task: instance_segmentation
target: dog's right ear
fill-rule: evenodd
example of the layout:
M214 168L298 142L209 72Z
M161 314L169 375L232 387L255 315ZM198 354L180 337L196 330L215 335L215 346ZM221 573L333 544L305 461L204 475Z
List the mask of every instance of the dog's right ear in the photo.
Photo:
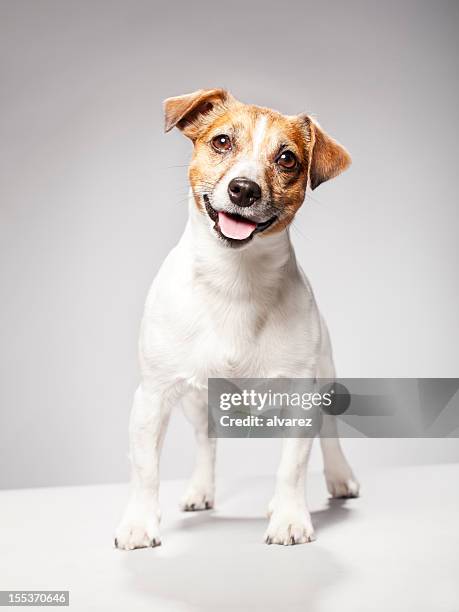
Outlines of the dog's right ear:
M172 128L177 127L187 136L192 140L196 138L203 121L209 114L224 110L232 98L228 92L222 89L209 89L207 90L199 90L190 94L169 98L164 101L165 125L165 132L169 132Z

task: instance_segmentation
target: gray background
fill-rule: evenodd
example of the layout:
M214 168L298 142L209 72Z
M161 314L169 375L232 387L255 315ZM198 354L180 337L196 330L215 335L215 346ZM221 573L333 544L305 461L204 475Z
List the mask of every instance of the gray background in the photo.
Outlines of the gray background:
M315 112L324 127L350 149L354 164L348 173L316 190L298 215L291 235L330 327L340 376L380 376L453 377L459 375L457 162L458 156L458 2L224 2L13 1L0 3L1 127L1 342L0 487L14 487L118 481L127 477L127 418L137 379L136 342L143 303L149 284L167 252L178 240L186 219L186 167L191 145L177 132L162 134L162 99L203 87L227 86L241 100L273 107L287 113ZM403 441L345 440L353 463L376 464L459 460L458 440ZM222 440L219 462L221 473L272 472L278 460L279 440ZM188 424L177 414L167 438L162 469L166 478L188 474L194 450Z

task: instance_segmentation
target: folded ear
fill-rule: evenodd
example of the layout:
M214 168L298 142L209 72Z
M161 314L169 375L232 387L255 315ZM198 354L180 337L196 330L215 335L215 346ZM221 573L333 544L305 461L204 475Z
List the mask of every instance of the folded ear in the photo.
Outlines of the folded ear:
M316 121L307 116L305 118L311 133L311 139L313 146L311 156L309 175L311 189L313 190L322 183L336 176L345 170L351 163L351 157L345 148L323 131Z
M219 109L223 109L231 97L229 93L222 89L197 90L198 91L180 96L168 98L164 102L165 124L165 131L168 132L174 127L178 127L185 135L192 139L195 138L205 118L211 113Z

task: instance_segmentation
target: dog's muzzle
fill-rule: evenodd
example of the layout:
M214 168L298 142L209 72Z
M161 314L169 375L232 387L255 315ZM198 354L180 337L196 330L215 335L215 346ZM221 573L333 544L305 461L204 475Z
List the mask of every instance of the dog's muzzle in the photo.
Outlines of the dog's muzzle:
M218 211L211 206L209 196L205 195L203 197L207 214L214 223L214 229L219 237L232 247L239 247L248 243L256 234L264 231L269 227L277 220L277 216L273 216L267 220L259 222L255 220L249 219L241 215L224 211Z

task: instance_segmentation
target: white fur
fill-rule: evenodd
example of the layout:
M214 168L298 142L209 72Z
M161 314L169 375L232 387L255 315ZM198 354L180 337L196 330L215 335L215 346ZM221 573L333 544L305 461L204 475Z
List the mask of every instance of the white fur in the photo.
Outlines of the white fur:
M255 128L253 136L252 153L252 157L254 160L258 160L260 156L262 145L264 141L268 121L266 115L261 115L258 119Z
M152 286L147 299L140 335L141 383L136 393L130 424L130 440L132 472L131 494L126 512L116 532L117 547L126 549L159 544L159 532L158 475L160 450L171 407L180 401L195 430L198 448L196 468L182 502L182 509L203 509L214 504L215 440L207 438L207 378L212 377L314 377L335 378L328 334L319 313L310 285L297 264L287 229L272 236L256 236L245 249L231 249L222 244L214 234L207 216L198 210L191 195L188 224L180 241L167 257ZM270 505L270 521L265 536L267 542L283 544L308 542L313 538L313 530L305 499L305 469L312 441L308 439L284 439L273 501ZM358 485L343 455L337 438L322 439L328 488L332 494L357 495ZM264 127L260 124L255 141L261 143Z

